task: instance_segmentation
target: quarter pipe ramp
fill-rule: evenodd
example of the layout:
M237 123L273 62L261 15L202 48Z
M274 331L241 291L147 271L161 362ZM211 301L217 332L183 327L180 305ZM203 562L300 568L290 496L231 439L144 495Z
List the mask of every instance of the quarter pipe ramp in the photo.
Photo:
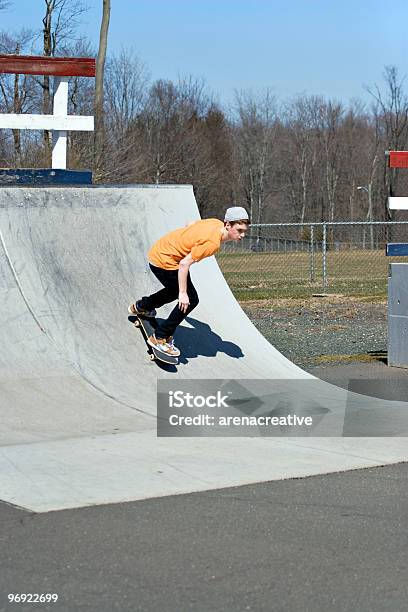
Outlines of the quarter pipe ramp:
M405 439L394 436L405 432L405 403L386 402L363 396L346 396L344 391L321 382L318 387L319 401L332 405L332 426L338 420L338 437L324 437L325 429L317 430L311 438L156 438L157 379L202 380L218 379L303 381L312 379L269 344L246 317L227 286L213 257L193 267L191 273L200 296L200 304L178 331L177 344L182 349L182 360L176 370L166 370L149 361L140 335L127 320L127 304L158 286L147 267L146 252L153 241L165 233L200 217L191 186L131 186L127 187L52 188L1 188L0 193L0 421L0 499L38 512L94 504L115 502L383 464L407 459ZM357 409L386 412L392 438L345 438L341 437L341 408L346 401Z

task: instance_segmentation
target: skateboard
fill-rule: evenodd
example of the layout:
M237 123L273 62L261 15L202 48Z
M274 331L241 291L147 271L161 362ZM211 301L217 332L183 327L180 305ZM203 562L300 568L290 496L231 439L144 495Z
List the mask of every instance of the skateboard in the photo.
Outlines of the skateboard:
M158 324L155 318L148 318L137 315L130 315L128 318L135 326L141 330L143 338L146 344L149 358L152 361L159 361L168 364L175 365L179 364L178 357L168 355L157 349L149 345L147 342L148 337L153 334Z

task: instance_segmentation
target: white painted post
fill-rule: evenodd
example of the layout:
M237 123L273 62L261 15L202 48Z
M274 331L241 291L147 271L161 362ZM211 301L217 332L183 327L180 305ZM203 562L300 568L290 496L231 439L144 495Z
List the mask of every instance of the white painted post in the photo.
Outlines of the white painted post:
M390 210L407 210L408 208L408 197L405 197L401 196L399 197L389 197L388 200L388 205Z
M94 116L86 116L68 115L68 77L62 77L58 79L54 98L53 115L19 114L0 114L0 129L17 129L40 130L51 130L53 133L52 169L66 169L67 147L67 131L94 131Z
M55 130L53 133L52 168L55 169L66 169L67 165L67 131ZM68 112L68 77L61 77L56 79L56 87L54 96L53 113L54 117L66 117Z
M70 115L63 117L56 117L52 115L10 114L0 114L0 128L13 129L42 130L77 131L93 131L94 127L94 116Z

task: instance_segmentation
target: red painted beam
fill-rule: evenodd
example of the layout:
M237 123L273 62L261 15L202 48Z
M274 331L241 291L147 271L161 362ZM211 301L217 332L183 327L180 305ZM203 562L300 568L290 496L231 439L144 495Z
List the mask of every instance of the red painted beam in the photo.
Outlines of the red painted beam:
M74 76L95 77L96 63L94 58L84 58L33 56L11 55L0 55L0 73L41 75L60 76Z
M394 168L408 168L408 151L389 151L389 167Z

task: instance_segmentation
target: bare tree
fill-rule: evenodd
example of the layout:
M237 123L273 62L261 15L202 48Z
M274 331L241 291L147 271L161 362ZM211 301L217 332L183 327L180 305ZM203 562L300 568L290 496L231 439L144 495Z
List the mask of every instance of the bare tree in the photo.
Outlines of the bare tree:
M333 101L321 99L316 108L316 121L317 135L322 148L324 175L324 182L323 180L325 198L327 203L327 220L330 222L334 221L337 191L341 170L341 148L339 135L344 109L340 103Z
M399 78L396 66L386 66L384 71L385 91L381 91L380 87L376 85L372 88L366 86L366 90L371 94L374 99L375 103L373 110L373 114L378 125L383 128L385 136L385 145L388 150L404 150L408 142L408 97L404 89L405 78ZM397 189L399 174L397 169L387 170L386 163L383 163L384 202L386 218L392 219L392 212L388 210L388 196L394 195Z
M367 211L364 219L370 222L374 222L375 198L377 191L379 171L381 167L380 159L383 154L382 148L383 148L381 131L381 127L378 121L378 117L374 116L374 118L370 118L367 131L366 131L364 143L366 156L366 174L364 183L361 187L361 191L366 191L367 197ZM371 224L369 229L370 235L370 247L374 250L374 226Z
M237 117L236 126L234 131L236 139L236 149L238 156L238 165L241 182L250 216L253 223L263 223L264 214L267 196L266 189L267 185L272 183L269 179L272 165L271 156L274 145L274 135L277 119L276 99L268 89L263 96L255 96L250 92L236 92L236 109Z
M0 77L0 107L2 112L18 114L29 112L35 107L36 100L34 79L27 75L13 74L1 74ZM34 41L35 35L32 31L27 30L24 30L12 36L4 32L0 33L0 53L11 54L19 54ZM22 142L23 138L21 130L12 129L14 151L12 164L22 167Z
M227 118L217 104L213 102L203 118L198 135L198 141L196 151L198 173L194 173L196 197L202 216L218 216L224 213L225 208L230 206L232 202L236 201L236 188L233 172L234 168L233 163L231 130Z
M119 55L114 55L107 61L106 68L106 113L109 123L117 139L122 139L131 124L142 111L146 103L149 75L145 66L135 54L132 50L128 50L122 49Z
M75 115L92 115L94 111L94 79L78 76L69 78L69 89L68 112ZM73 168L92 168L93 164L93 136L92 132L70 131L67 135L68 153L69 165ZM70 42L66 41L59 45L59 51L63 56L72 57L95 57L96 53L94 48L91 42L85 38L80 38Z
M283 175L287 177L292 206L296 221L304 223L308 207L311 205L313 180L318 159L318 147L314 119L314 112L315 98L305 96L297 96L290 105L288 109L286 127L288 146L287 151L283 150L286 155L283 165Z
M99 163L99 177L105 181L112 180L123 182L130 180L137 175L137 170L140 166L141 159L146 157L138 142L137 126L139 115L143 113L146 106L149 75L144 65L132 50L122 49L119 55L115 55L107 59L105 70L104 118L104 135L103 144L104 158L103 167Z
M94 148L94 169L97 174L101 165L101 160L103 160L104 136L104 75L107 47L107 41L111 9L110 0L103 0L103 9L100 33L99 49L97 58L96 69L94 113L95 117Z
M43 20L43 45L44 55L49 56L54 56L58 55L58 49L66 40L72 41L76 39L76 29L79 23L79 19L87 10L83 0L44 0L46 11Z
M45 14L43 20L43 55L49 57L58 55L58 47L65 40L74 38L75 30L78 24L79 17L87 10L82 0L44 0L45 4ZM51 110L51 98L50 77L46 75L42 78L43 98L43 114L50 114ZM44 145L49 164L51 159L51 133L48 131L44 131Z
M139 141L146 153L146 169L149 180L158 184L165 181L179 181L187 179L193 183L198 170L197 159L199 152L202 123L212 104L211 98L207 95L204 82L189 77L180 80L176 85L170 81L160 80L154 83L150 89L144 111L139 116L135 127L139 134Z

